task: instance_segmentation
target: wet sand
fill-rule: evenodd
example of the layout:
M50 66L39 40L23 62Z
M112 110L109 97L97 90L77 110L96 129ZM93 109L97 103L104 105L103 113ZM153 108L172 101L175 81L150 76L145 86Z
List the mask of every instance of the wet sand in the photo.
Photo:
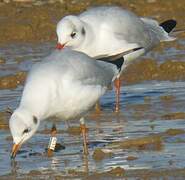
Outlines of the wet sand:
M116 178L120 179L124 178L131 179L185 179L185 157L184 153L185 143L185 110L185 82L184 84L185 76L185 44L184 35L180 35L178 41L162 44L140 60L130 65L122 75L121 113L113 113L115 99L114 90L110 90L100 101L102 111L97 113L93 110L86 116L89 135L89 149L90 153L87 157L82 155L82 140L79 130L79 125L78 120L70 121L70 128L62 121L57 121L58 135L58 146L57 150L52 157L47 158L46 153L50 130L52 124L50 119L41 125L40 129L32 139L23 146L15 161L11 161L9 157L12 141L8 126L8 120L11 112L7 112L7 108L14 110L18 105L25 80L27 72L31 67L35 63L48 54L54 49L56 42L55 27L57 22L62 16L72 13L78 13L90 6L104 4L115 4L129 9L142 16L148 16L153 17L160 21L170 18L176 18L179 23L178 28L183 28L184 20L185 1L180 0L176 1L143 0L139 1L113 1L103 0L89 1L68 1L49 3L0 3L0 20L1 24L0 31L0 123L0 133L1 137L0 148L0 179L30 179L34 176L35 179L102 179L108 178L112 179Z

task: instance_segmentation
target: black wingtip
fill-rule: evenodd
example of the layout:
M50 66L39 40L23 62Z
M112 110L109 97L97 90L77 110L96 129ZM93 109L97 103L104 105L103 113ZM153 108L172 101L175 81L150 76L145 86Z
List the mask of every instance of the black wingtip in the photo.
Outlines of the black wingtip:
M124 60L124 56L130 53L143 49L143 47L137 47L139 48L135 48L122 53L119 54L121 55L116 55L119 57L112 61L108 61L111 63L117 66L118 69L121 70L123 64L125 59ZM121 57L118 56L122 55L121 56Z
M121 68L124 62L124 56L136 51L138 51L145 48L141 47L137 47L139 48L136 48L123 52L119 54L103 58L97 59L100 61L102 61L116 65L119 70L121 70Z
M171 20L167 20L161 23L160 26L168 33L170 33L175 27L177 23L177 21L172 19Z

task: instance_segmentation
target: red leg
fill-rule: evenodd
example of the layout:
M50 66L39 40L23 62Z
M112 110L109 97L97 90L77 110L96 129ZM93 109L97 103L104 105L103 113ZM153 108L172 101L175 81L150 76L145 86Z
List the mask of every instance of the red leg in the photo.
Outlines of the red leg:
M119 112L120 108L120 104L119 106L120 102L120 94L121 82L120 78L116 78L118 79L115 79L114 83L116 90L116 101L115 112Z
M85 125L84 119L82 117L80 120L80 126L82 134L83 140L83 151L86 156L88 154L87 139L87 129Z

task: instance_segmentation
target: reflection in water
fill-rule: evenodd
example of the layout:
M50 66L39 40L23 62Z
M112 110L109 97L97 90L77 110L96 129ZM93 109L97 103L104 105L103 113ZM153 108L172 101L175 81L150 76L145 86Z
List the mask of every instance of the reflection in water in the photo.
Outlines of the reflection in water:
M58 165L61 163L59 157L55 156L54 155L51 159L51 169L57 171L55 170L60 170Z
M17 172L19 168L18 165L17 161L14 159L12 160L11 161L11 174L16 177L17 176Z
M84 154L82 158L83 159L83 163L84 171L86 174L89 174L89 168L88 155Z
M101 123L98 119L94 122L96 122L96 135L101 134L102 133L101 128Z

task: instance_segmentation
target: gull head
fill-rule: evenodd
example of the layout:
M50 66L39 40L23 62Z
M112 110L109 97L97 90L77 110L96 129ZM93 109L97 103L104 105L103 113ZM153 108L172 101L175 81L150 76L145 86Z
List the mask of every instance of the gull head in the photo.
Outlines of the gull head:
M65 47L69 47L73 49L78 48L79 45L81 45L85 38L85 33L84 23L76 16L74 16L70 15L65 17L61 20L58 22L56 30L58 39L57 47L55 48L59 49L63 49Z
M40 123L36 116L33 115L27 111L23 110L16 110L12 115L10 119L9 124L10 130L13 138L14 144L12 148L11 158L15 158L16 155L22 144L32 137L36 131Z

